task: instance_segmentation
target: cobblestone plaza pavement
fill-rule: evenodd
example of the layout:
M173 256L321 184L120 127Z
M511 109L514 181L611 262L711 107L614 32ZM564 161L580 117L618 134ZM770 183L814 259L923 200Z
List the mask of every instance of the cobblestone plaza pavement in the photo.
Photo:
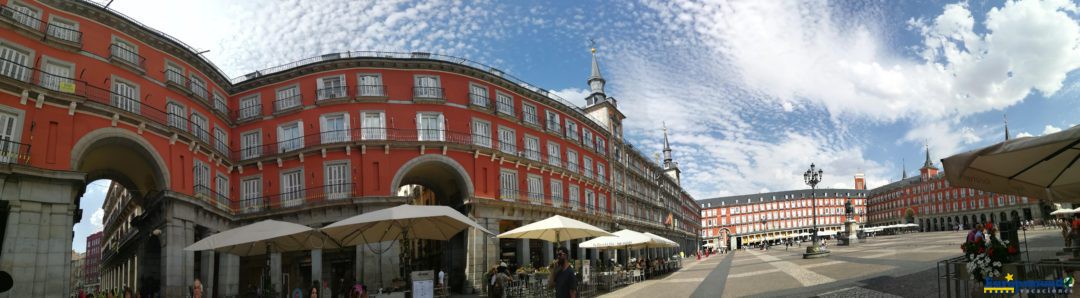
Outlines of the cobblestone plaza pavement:
M949 231L873 237L851 247L830 245L831 255L821 259L802 259L803 248L792 247L786 251L782 245L766 251L751 250L716 256L697 262L691 262L682 270L664 277L637 284L610 293L602 297L777 297L937 297L936 263L941 260L962 255L959 246L968 232ZM1051 258L1063 247L1060 230L1040 228L1026 232L1031 260Z

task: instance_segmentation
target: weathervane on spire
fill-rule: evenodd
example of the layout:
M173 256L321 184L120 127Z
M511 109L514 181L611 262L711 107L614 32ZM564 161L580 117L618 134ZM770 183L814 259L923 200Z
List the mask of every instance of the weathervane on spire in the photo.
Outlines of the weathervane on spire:
M596 49L596 45L595 41L591 38L589 39L590 45L590 49L591 53L595 54L597 50Z

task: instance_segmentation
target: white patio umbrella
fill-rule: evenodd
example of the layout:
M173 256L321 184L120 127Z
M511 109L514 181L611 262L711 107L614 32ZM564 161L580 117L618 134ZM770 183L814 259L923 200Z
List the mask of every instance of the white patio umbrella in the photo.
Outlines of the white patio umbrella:
M635 249L647 247L647 246L652 239L647 235L634 231L625 229L612 233L614 236L605 236L597 237L579 244L579 247L586 248L603 249L605 248L626 249L628 254L630 249ZM630 261L628 257L626 261Z
M1073 214L1077 212L1077 210L1075 209L1070 209L1066 208L1064 209L1059 209L1055 210L1050 213L1052 215L1062 215Z
M578 247L589 248L636 248L643 247L653 239L641 233L634 231L625 229L612 233L614 236L602 236L580 243Z
M321 228L322 232L343 246L347 246L388 241L400 239L406 244L411 239L437 240L446 241L467 228L474 228L484 233L493 234L461 213L447 206L424 206L404 204L394 207L366 213L350 217ZM411 260L407 260L400 265L411 269ZM382 256L377 263L382 271ZM375 253L381 254L382 250Z
M197 251L210 250L242 256L263 255L270 251L277 252L283 252L321 248L338 248L337 244L327 238L319 232L309 227L294 223L271 220L266 220L217 233L194 243L184 248L185 251Z
M650 244L650 248L662 248L679 247L679 244L666 238L648 232L642 233L647 236L651 239Z
M1018 138L967 152L954 155L942 160L948 182L954 186L971 188L998 193L1012 194L1055 201L1080 202L1080 158L1080 125L1059 132L1038 137Z
M510 239L531 239L542 240L552 242L558 247L561 241L592 237L611 236L614 235L599 228L580 221L558 215L556 215L546 219L529 224L498 235L497 238Z
M184 248L185 251L197 251L210 250L242 256L266 255L265 265L260 283L260 289L269 290L270 282L270 252L284 252L304 250L319 248L339 248L337 244L318 231L306 226L294 223L272 220L265 220L259 222L220 232L207 237Z
M423 206L406 204L394 207L361 214L336 222L322 228L321 231L343 246L352 246L360 244L403 239L448 240L466 228L475 228L484 233L493 234L461 213L447 206Z

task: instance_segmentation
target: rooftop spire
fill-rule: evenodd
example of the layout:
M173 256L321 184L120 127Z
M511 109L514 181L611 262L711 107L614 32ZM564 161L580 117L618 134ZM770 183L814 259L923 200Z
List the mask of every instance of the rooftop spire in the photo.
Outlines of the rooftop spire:
M927 168L932 168L934 167L932 162L930 158L930 152L929 154L928 144L926 144L926 158L924 163L924 167Z
M1007 114L1005 115L1003 115L1004 124L1005 138L1006 141L1010 140L1009 130L1008 129Z
M907 178L906 163L906 159L902 159L902 180Z
M671 150L668 139L666 124L662 122L664 139L664 146L663 150L664 160L664 168L671 168L675 165L672 162Z
M602 76L600 72L599 66L596 57L596 53L597 49L594 41L590 39L591 48L590 49L592 58L591 65L591 74L587 81L587 82L590 87L590 91L594 94L603 94L605 81Z

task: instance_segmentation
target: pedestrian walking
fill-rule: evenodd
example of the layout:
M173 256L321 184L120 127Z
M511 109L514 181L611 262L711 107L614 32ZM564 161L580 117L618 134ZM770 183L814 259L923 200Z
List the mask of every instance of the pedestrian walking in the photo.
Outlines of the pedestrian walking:
M573 270L567 260L568 256L568 250L564 247L559 247L556 253L556 262L552 264L551 277L551 282L549 282L549 287L554 287L556 293L555 298L577 298L577 293L576 288L577 284L577 280Z

